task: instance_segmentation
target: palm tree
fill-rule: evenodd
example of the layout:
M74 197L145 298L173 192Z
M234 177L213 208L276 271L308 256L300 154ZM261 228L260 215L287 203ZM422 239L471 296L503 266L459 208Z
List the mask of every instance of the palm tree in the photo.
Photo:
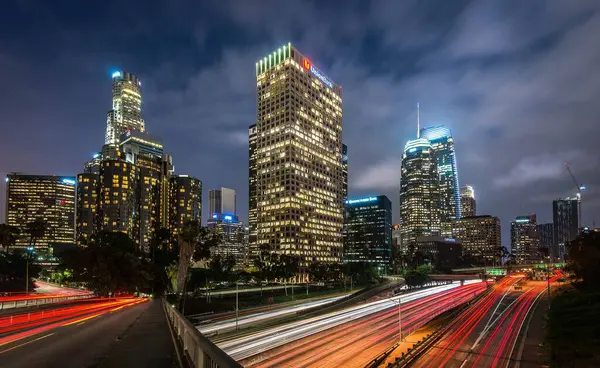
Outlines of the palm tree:
M14 245L19 234L19 229L13 226L5 224L0 224L0 246L4 247L6 252L8 252L10 246L14 246Z
M175 293L183 293L186 278L190 263L196 247L200 233L200 223L196 220L186 220L178 236L179 248L179 263Z
M26 224L27 232L30 236L30 243L29 241L31 247L35 247L36 240L37 240L45 235L47 227L47 223L41 218L36 218L35 220Z

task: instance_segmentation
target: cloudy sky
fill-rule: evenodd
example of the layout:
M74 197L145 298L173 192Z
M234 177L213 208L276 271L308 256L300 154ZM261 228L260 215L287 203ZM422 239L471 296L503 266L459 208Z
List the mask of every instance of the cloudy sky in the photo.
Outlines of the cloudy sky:
M495 214L502 219L504 244L508 243L508 222L516 215L536 212L540 222L551 222L551 200L575 194L574 186L563 164L567 160L578 179L589 186L583 204L584 223L600 222L600 52L600 2L595 0L465 1L410 0L370 1L168 1L151 0L121 1L6 0L0 18L0 175L11 171L73 175L83 170L82 164L103 144L106 112L111 106L111 70L122 69L136 74L143 80L144 116L148 132L163 137L167 150L174 156L176 171L196 176L204 182L206 202L208 189L224 186L237 190L239 217L247 219L247 127L255 121L255 61L289 41L343 88L343 136L349 148L351 196L385 193L394 203L394 221L398 221L398 198L401 152L406 141L416 136L416 103L420 101L422 125L449 125L455 138L461 184L471 184L475 188L479 214Z

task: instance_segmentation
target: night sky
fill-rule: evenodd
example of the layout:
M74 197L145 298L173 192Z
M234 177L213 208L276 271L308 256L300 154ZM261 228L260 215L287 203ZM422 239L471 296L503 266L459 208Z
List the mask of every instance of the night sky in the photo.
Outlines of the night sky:
M444 124L451 128L455 139L460 183L474 185L479 213L497 215L502 219L503 244L508 244L509 220L518 215L537 212L539 222L551 222L552 199L575 195L574 185L563 164L567 160L579 181L589 186L583 202L584 225L600 219L600 70L600 1L520 1L307 1L153 1L83 1L6 0L0 13L0 175L13 171L41 174L76 175L104 142L106 114L111 105L111 70L122 69L138 75L143 82L143 114L148 132L163 137L166 151L174 156L176 173L194 175L204 182L205 217L209 189L224 186L237 190L239 216L247 221L247 127L255 121L255 61L289 41L338 84L343 85L343 137L349 148L350 196L385 194L393 201L394 221L399 219L398 200L401 154L406 141L416 137L416 103L420 102L422 126ZM0 219L4 219L4 198L0 198Z

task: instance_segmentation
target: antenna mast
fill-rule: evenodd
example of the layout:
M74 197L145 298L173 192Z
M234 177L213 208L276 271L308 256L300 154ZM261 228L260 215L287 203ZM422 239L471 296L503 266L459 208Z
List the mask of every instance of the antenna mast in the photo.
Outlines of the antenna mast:
M420 138L420 112L419 103L417 103L417 138Z

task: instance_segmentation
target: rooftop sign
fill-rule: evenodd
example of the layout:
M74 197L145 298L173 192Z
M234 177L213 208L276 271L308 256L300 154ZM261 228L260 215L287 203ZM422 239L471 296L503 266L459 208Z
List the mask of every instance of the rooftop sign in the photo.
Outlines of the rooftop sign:
M308 70L316 77L322 82L330 88L333 88L333 82L312 65L312 64L307 58L303 58L303 65L306 70Z
M364 203L376 201L377 199L377 197L365 197L363 198L346 200L345 203L348 204Z

